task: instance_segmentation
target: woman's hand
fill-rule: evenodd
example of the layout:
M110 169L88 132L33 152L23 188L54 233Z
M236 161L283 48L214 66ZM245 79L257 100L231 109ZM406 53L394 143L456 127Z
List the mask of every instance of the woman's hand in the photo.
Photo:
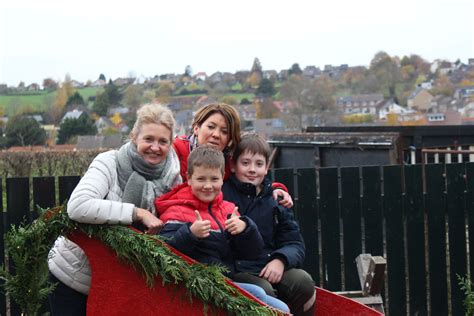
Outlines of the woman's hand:
M136 217L137 221L142 223L146 228L145 233L148 234L156 234L161 230L164 225L164 223L158 218L150 212L142 208L137 207L136 210Z
M273 198L278 201L279 204L287 208L289 208L293 207L293 201L291 195L287 192L281 189L274 189L273 192Z
M210 235L210 231L211 225L209 220L202 220L199 211L195 210L196 219L192 225L190 227L192 234L198 238L205 238L209 236Z
M261 271L259 275L260 277L265 279L271 283L276 284L280 282L284 271L284 263L279 259L274 259L269 262L266 265Z
M235 207L233 212L230 218L225 221L225 225L226 229L231 235L235 235L239 234L244 231L247 225L246 222L242 221L240 218L238 211L238 207Z

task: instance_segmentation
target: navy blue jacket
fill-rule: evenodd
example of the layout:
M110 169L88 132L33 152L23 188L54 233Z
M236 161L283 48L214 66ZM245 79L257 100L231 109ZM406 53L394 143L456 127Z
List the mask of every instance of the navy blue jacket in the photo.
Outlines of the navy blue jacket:
M280 205L273 198L272 194L273 190L271 182L268 178L265 178L262 184L262 191L257 195L255 186L248 183L242 183L233 174L224 184L222 190L224 194L224 199L233 203L239 207L239 213L250 218L256 223L264 242L264 250L257 260L237 260L236 267L238 272L259 273L267 263L275 258L281 259L285 264L285 269L297 268L301 268L305 255L305 245L297 223L294 218L293 211Z

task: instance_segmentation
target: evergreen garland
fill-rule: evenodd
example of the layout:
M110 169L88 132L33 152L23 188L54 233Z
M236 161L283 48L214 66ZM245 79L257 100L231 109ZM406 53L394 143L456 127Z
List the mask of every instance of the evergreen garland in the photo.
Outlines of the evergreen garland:
M226 278L222 275L223 267L198 264L189 264L163 244L161 237L142 234L120 225L102 225L82 224L70 220L64 207L56 208L42 211L41 216L31 224L24 224L18 227L12 226L6 237L6 247L10 262L10 271L4 268L0 269L0 278L4 280L3 287L10 296L20 307L25 315L36 315L41 307L42 303L56 285L49 282L47 260L48 254L56 238L74 230L79 229L88 236L96 238L115 251L119 259L133 266L144 275L148 287L153 287L155 277L159 275L164 283L183 284L188 291L190 301L194 296L207 304L216 306L236 315L282 315L279 311L263 306L248 298L226 283ZM205 313L208 308L205 304Z

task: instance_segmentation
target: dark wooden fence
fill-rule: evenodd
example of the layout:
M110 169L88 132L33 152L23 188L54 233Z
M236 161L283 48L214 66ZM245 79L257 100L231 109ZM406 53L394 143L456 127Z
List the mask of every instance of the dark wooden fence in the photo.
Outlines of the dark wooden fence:
M464 315L463 301L464 297L458 284L457 275L473 275L474 263L469 266L469 262L473 263L474 229L474 163L459 164L444 164L372 167L277 169L272 171L273 178L287 185L295 201L295 212L306 242L306 257L305 268L313 277L318 285L333 291L347 290L360 290L354 258L361 253L384 256L387 260L387 274L385 289L386 312L391 315ZM4 211L1 228L20 223L23 219L34 220L36 205L45 208L60 204L68 197L79 180L78 176L66 177L17 178L8 178L0 182L1 196L0 210ZM5 315L5 302L2 298L0 302L0 314ZM12 304L12 315L19 315L18 307ZM0 246L3 251L3 234L0 234Z

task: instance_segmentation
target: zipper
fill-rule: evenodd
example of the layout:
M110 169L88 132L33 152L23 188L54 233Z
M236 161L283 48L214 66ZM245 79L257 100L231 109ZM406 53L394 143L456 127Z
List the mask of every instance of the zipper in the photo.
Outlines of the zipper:
M212 203L213 202L209 203L208 207L208 211L212 218L214 219L222 233L224 232L224 230L220 223L217 219L212 211Z

